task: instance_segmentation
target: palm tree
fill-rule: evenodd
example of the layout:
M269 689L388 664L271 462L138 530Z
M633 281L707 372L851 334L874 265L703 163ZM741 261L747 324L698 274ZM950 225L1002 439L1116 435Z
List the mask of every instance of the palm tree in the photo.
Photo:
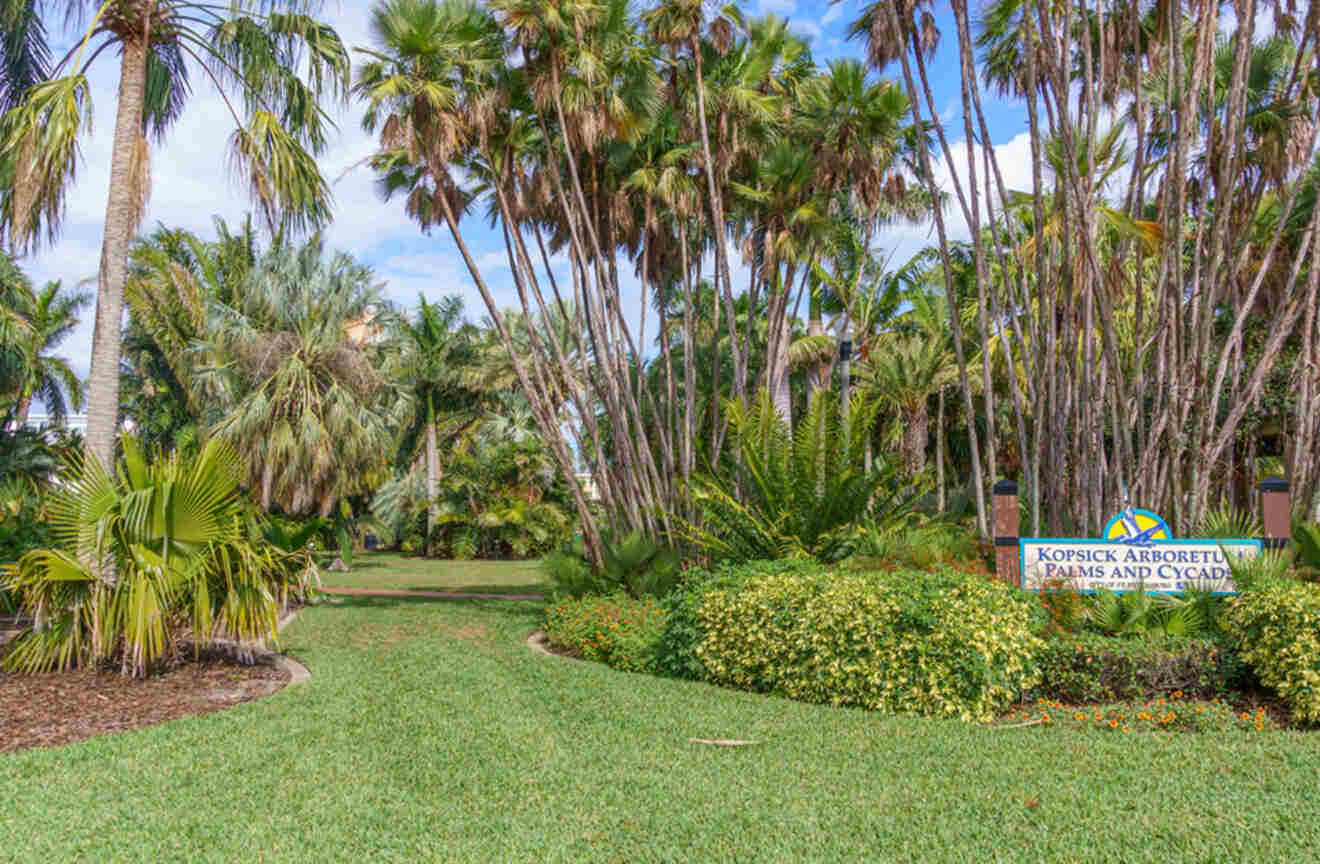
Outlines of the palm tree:
M114 473L104 470L96 460L74 457L63 483L52 492L48 508L59 546L28 551L8 575L8 584L34 621L32 629L20 635L3 659L6 669L30 673L119 659L122 673L144 678L153 663L174 648L177 622L188 622L197 651L210 646L222 636L242 643L277 638L277 595L284 572L279 554L249 539L246 507L238 481L238 458L232 449L213 439L194 456L152 454L131 437L123 439L124 458Z
M924 471L929 427L928 401L931 397L956 380L957 370L952 356L943 339L926 336L894 334L877 346L868 359L858 367L859 380L876 398L897 408L901 415L902 433L900 449L908 474L914 476Z
M435 522L440 466L437 438L438 410L452 417L455 411L469 411L475 395L465 384L464 367L473 360L473 328L462 321L462 299L457 296L446 297L433 304L419 295L419 304L412 320L403 322L404 351L403 366L404 385L421 411L425 438L427 515L426 534L423 541L423 555L428 554L431 531Z
M193 386L214 394L202 419L212 427L212 434L233 444L243 458L247 485L258 492L263 509L278 504L286 514L329 514L338 499L367 491L382 478L397 431L413 409L407 393L398 389L400 350L394 314L371 281L370 271L341 253L324 261L319 238L299 248L280 247L265 255L251 271L238 297L229 305L210 303L206 350L216 362L198 371Z
M649 35L658 43L670 46L676 56L680 47L689 50L694 67L695 97L709 204L713 220L712 231L718 272L722 281L727 315L734 315L732 288L725 238L726 230L722 186L717 183L707 118L703 50L700 37L703 18L703 0L669 0L644 14L643 19ZM722 53L728 50L734 20L722 14L711 23L717 49ZM745 397L745 359L739 354L736 344L731 344L735 370L734 393L741 402Z
M40 398L55 419L63 418L70 408L77 410L83 402L83 385L65 358L50 356L50 352L66 339L78 323L78 312L90 303L91 297L86 291L66 291L57 280L32 293L27 308L21 311L29 327L21 349L26 358L15 413L15 423L25 424L33 396Z
M330 121L319 105L324 95L344 96L349 76L349 58L336 32L316 19L309 4L276 0L218 5L197 0L109 0L103 5L69 0L65 9L77 20L92 13L86 35L52 66L46 36L54 8L25 2L0 25L0 90L6 111L0 119L0 229L13 249L27 249L60 234L67 195L78 166L80 140L89 132L92 113L89 70L100 57L120 55L120 74L89 381L87 449L106 466L113 464L118 410L121 314L129 248L151 192L148 135L163 139L188 103L191 78L200 73L219 89L235 129L229 141L230 154L273 232L319 225L329 218L330 192L313 157L325 149Z

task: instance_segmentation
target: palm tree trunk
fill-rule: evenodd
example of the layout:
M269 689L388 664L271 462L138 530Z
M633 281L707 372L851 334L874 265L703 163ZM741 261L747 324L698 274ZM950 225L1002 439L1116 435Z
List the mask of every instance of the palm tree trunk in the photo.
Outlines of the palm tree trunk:
M140 208L136 188L130 178L134 146L140 131L146 80L147 46L144 40L122 40L121 74L101 260L98 275L97 307L94 327L88 390L88 420L86 442L88 452L107 467L113 464L118 423L122 309L127 256Z
M745 403L747 377L746 360L738 350L736 335L736 321L730 272L725 245L725 225L722 201L715 179L704 101L704 82L700 42L695 32L690 40L694 61L698 116L710 205L713 217L712 236L730 331L730 343L734 370L733 393L738 400Z
M928 437L929 415L924 398L916 408L905 410L904 427L902 434L902 443L903 457L908 475L914 477L924 471Z
M439 465L435 423L435 415L432 395L428 393L426 399L426 469L427 509L426 532L423 543L423 557L429 556L430 540L436 519L436 501L438 493Z
M15 426L20 429L25 426L29 414L32 397L29 389L25 386L18 402L15 412Z

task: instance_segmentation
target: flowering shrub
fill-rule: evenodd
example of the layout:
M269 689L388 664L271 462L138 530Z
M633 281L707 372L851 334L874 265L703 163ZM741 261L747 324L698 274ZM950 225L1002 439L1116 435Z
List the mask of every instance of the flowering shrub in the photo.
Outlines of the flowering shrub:
M1169 697L1088 708L1070 706L1043 698L1038 699L1032 710L1015 711L1005 716L1003 725L1014 726L1038 725L1047 727L1088 728L1118 732L1147 731L1166 732L1170 731L1201 732L1238 730L1247 731L1263 731L1278 727L1262 707L1244 711L1218 698L1203 700L1184 699L1183 691L1174 691Z
M633 672L655 671L655 646L665 623L665 612L650 598L638 600L620 592L612 595L576 599L566 598L552 604L546 611L546 634L553 645L568 650L585 659L603 662L614 668Z
M1083 633L1061 635L1051 639L1040 657L1042 679L1035 691L1044 698L1072 703L1105 702L1162 697L1177 690L1202 698L1224 697L1238 688L1243 669L1239 658L1219 640L1170 637L1143 639L1122 639Z
M1307 583L1282 583L1260 591L1242 593L1231 602L1222 624L1239 648L1240 655L1254 670L1261 683L1273 689L1289 704L1294 721L1306 724L1320 724L1320 585Z
M934 573L848 574L824 571L757 576L732 589L720 588L705 592L697 610L697 623L703 635L695 650L708 681L812 702L859 706L892 712L952 716L986 722L1039 681L1035 660L1045 644L1036 634L1043 622L1038 602L1031 596L996 582L943 569Z

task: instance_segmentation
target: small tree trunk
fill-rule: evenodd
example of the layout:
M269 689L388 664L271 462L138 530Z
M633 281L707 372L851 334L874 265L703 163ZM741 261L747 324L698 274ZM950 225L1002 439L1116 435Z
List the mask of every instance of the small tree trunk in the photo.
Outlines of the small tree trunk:
M427 508L426 531L423 544L423 557L429 556L431 535L434 528L436 517L436 500L438 493L439 463L436 435L434 406L432 397L428 392L426 410L426 472Z
M88 421L86 439L87 451L107 468L113 464L118 422L123 292L128 251L141 207L136 199L137 188L130 178L134 147L141 130L147 62L146 39L122 40L121 74L101 260L98 275L97 302L88 387Z
M937 478L937 511L942 514L946 508L945 443L944 427L945 405L944 393L942 387L938 393L936 444Z

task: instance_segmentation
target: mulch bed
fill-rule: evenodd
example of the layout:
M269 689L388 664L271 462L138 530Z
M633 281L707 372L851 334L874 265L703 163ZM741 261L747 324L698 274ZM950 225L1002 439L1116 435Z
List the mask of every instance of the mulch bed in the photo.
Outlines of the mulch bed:
M69 672L24 676L0 673L0 753L62 745L103 734L153 725L181 717L209 713L272 694L287 683L287 673L268 662L246 667L223 655L202 655L200 662L193 662L191 654L165 665L145 681L121 677L116 670L77 669Z

